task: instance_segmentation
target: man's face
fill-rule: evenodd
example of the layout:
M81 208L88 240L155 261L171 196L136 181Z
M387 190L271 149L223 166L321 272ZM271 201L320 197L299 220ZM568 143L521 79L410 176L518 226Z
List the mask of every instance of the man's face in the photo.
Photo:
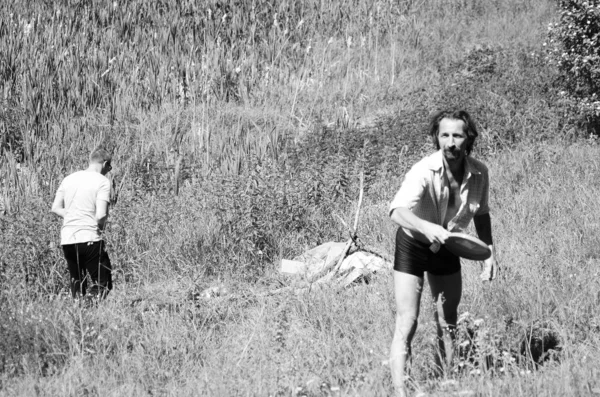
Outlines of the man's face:
M466 150L468 139L467 135L464 130L465 124L462 120L444 118L440 121L438 133L438 140L440 148L443 152L445 159L450 162L463 160L466 156Z

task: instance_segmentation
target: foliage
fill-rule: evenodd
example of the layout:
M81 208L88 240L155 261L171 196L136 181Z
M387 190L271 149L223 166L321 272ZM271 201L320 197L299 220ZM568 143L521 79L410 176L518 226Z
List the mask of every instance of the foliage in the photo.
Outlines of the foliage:
M548 40L545 44L548 48L547 56L549 61L559 69L562 77L561 82L565 90L563 96L574 112L580 119L580 123L591 132L600 133L600 70L598 66L600 62L600 2L596 0L591 1L583 0L560 0L558 4L560 13L559 21L549 25Z

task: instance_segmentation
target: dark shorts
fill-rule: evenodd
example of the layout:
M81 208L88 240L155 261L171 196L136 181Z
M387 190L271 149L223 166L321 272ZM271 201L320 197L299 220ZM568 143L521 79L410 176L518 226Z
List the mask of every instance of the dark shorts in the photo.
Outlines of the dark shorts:
M430 244L426 244L407 235L400 226L397 231L396 238L394 270L416 276L422 278L425 272L435 275L448 275L453 274L461 270L460 258L449 251L443 244L437 253L433 253L429 248Z
M70 275L70 286L73 297L80 295L86 295L87 291L91 295L104 298L112 288L112 269L110 260L106 251L104 241L82 243L65 245L62 246L67 263ZM88 291L88 283L91 285Z

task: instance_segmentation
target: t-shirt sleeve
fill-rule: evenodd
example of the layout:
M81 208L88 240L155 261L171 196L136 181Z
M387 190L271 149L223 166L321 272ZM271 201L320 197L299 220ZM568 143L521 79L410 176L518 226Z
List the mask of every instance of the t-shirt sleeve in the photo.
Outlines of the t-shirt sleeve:
M104 178L102 182L98 191L97 200L101 200L103 201L110 202L110 182L108 178Z
M402 184L395 196L390 205L389 214L391 215L394 209L402 207L411 209L421 200L426 188L426 175L425 170L417 165L414 165L406 175Z
M478 210L475 215L484 215L490 213L489 202L489 175L487 169L482 171L482 185L483 183L482 189L482 193L480 205Z
M63 180L59 186L56 193L55 200L60 200L64 202L65 195L64 178Z

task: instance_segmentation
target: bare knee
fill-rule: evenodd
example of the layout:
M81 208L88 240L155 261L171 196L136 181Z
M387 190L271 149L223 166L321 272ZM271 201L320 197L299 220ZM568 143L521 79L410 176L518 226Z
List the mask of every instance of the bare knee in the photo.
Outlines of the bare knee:
M410 343L417 327L418 323L418 317L416 313L406 312L401 312L396 315L395 333L394 338L398 338L408 344Z

